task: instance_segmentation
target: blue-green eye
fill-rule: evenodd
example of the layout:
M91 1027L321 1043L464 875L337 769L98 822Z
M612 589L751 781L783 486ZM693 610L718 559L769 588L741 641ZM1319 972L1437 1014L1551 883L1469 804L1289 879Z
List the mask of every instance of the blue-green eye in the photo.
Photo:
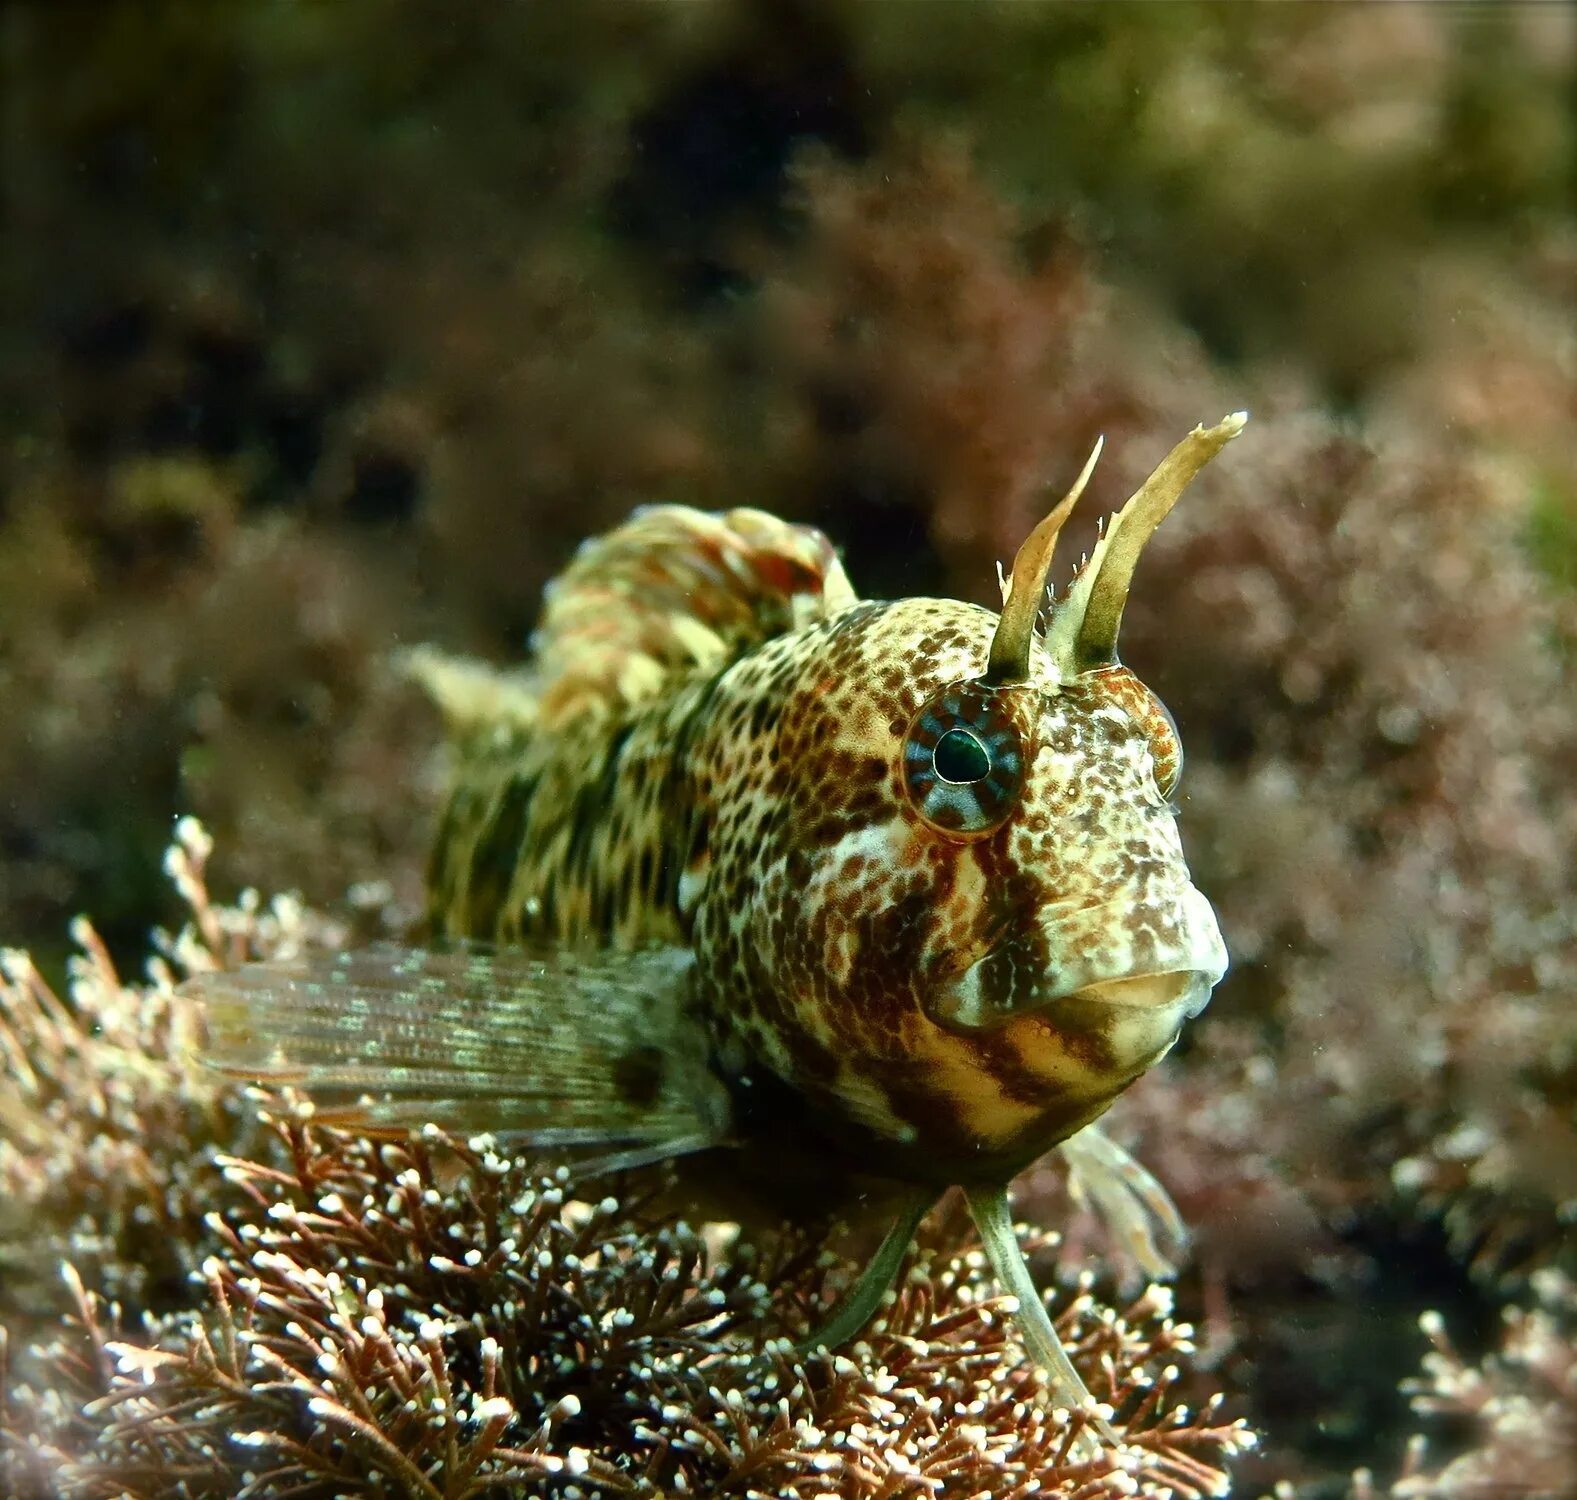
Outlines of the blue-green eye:
M942 780L957 785L973 784L982 780L990 773L991 761L988 753L977 737L967 729L955 728L949 730L942 736L933 753L933 769Z
M930 700L916 715L903 745L904 788L916 813L938 833L961 839L981 838L999 829L1019 803L1025 771L1025 754L1020 732L1002 691L971 682L949 686Z

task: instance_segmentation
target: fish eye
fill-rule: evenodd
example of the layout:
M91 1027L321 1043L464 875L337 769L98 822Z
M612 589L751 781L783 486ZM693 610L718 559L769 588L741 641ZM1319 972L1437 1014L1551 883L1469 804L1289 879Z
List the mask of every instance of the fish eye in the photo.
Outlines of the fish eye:
M924 705L912 722L903 745L904 787L911 805L923 821L942 835L965 840L984 837L1000 828L1017 806L1023 785L1026 758L1020 732L1002 691L971 682L949 686Z
M973 784L982 780L990 773L991 765L989 754L978 738L967 729L955 728L949 730L942 736L933 753L932 762L934 771L943 781L957 785Z

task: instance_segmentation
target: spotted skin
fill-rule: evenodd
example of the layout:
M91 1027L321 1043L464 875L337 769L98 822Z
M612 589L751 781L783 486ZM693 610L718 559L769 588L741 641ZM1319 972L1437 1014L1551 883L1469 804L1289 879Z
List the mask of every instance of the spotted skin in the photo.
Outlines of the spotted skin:
M1177 1004L1114 1006L1076 993L1124 977L1165 971L1220 943L1208 908L1189 882L1163 780L1174 779L1175 739L1160 735L1147 690L1118 667L1067 681L1037 642L1025 681L982 689L996 613L945 599L857 602L820 535L749 512L714 518L668 506L587 550L556 591L538 648L559 660L511 725L484 718L462 729L456 786L433 854L430 919L436 933L513 943L688 944L696 955L693 998L712 1034L717 1068L741 1092L763 1082L799 1106L804 1123L875 1171L922 1182L997 1181L1091 1121L1170 1046L1185 1015ZM930 751L962 711L993 755L990 780L968 786L975 828L927 815L918 744ZM681 579L689 592L659 587L651 600L652 579ZM612 635L607 601L625 606Z

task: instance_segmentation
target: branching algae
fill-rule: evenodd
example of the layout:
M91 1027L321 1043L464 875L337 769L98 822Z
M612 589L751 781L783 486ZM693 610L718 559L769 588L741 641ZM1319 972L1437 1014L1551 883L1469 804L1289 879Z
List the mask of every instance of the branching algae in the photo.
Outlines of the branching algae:
M1017 553L1001 613L946 600L859 601L824 537L750 509L714 516L675 506L650 508L584 548L549 592L531 666L517 675L419 652L413 663L443 708L458 745L458 773L432 856L428 942L202 976L210 1062L228 1073L304 1090L327 1121L375 1132L435 1124L580 1155L601 1170L722 1146L756 1147L769 1168L773 1143L791 1139L904 1188L904 1206L871 1263L809 1348L848 1340L877 1309L923 1216L948 1186L962 1186L1031 1358L1103 1437L1113 1434L1063 1350L1015 1240L1006 1187L1020 1170L1059 1142L1114 1224L1155 1261L1152 1227L1176 1227L1159 1185L1091 1126L1119 1094L1166 1052L1226 969L1214 911L1189 879L1173 812L1182 752L1166 709L1115 655L1122 610L1141 549L1194 475L1244 426L1239 413L1183 439L1114 518L1042 631L1038 623L1055 542L1099 455Z

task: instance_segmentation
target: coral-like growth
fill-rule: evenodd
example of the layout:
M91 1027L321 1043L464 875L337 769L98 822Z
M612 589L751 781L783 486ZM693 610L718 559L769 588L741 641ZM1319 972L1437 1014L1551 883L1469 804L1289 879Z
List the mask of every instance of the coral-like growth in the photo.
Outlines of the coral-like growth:
M1426 1313L1420 1323L1434 1349L1424 1357L1422 1374L1408 1385L1414 1410L1433 1424L1456 1428L1455 1440L1437 1444L1420 1434L1411 1444L1404 1471L1386 1493L1394 1500L1563 1500L1577 1477L1577 1290L1563 1273L1549 1269L1533 1275L1534 1305L1507 1307L1499 1349L1477 1364L1463 1357L1452 1344L1439 1313ZM1367 1473L1356 1480L1352 1500L1371 1500L1379 1493ZM1446 1449L1446 1457L1436 1457L1434 1446Z
M799 1360L785 1334L804 1335L848 1269L790 1227L752 1240L730 1225L688 1226L655 1208L652 1174L627 1176L619 1196L580 1200L564 1167L551 1174L500 1156L487 1138L461 1142L435 1133L382 1145L315 1129L305 1106L276 1100L271 1130L250 1125L257 1107L221 1093L186 1060L194 1019L161 960L148 987L121 984L85 927L67 1001L55 995L20 954L8 958L3 1037L15 1084L0 1099L0 1158L11 1216L0 1227L7 1267L0 1363L9 1362L0 1421L0 1476L11 1494L96 1497L129 1493L473 1496L556 1476L587 1494L764 1493L880 1497L911 1488L966 1494L1056 1493L1092 1500L1148 1483L1184 1497L1224 1493L1227 1461L1253 1440L1189 1366L1190 1328L1172 1318L1171 1294L1153 1286L1120 1311L1099 1303L1087 1282L1060 1311L1059 1330L1095 1395L1111 1406L1123 1446L1101 1452L1079 1441L1085 1417L1045 1405L962 1213L942 1217L885 1312L848 1353ZM215 906L204 889L205 834L188 821L168 862L194 921L163 948L188 972L338 936L292 903Z
M58 996L24 952L0 953L0 1319L17 1338L49 1326L64 1308L59 1263L68 1255L87 1286L124 1307L157 1314L182 1305L211 1207L212 1152L257 1139L251 1113L201 1074L191 1055L195 1034L191 1006L174 992L176 974L288 952L310 938L328 939L344 931L283 898L265 907L251 894L231 908L209 901L204 873L209 844L203 829L187 818L167 856L166 867L193 916L178 938L160 934L147 985L124 984L88 920L73 925L80 952L69 963L69 1000Z
M974 1253L927 1249L887 1314L851 1354L799 1364L785 1339L760 1341L773 1302L804 1302L822 1274L807 1271L793 1237L771 1254L737 1241L718 1250L686 1225L638 1226L613 1196L591 1205L571 1198L565 1171L544 1180L477 1143L427 1139L383 1148L317 1136L299 1124L283 1127L288 1167L227 1160L224 1169L246 1204L212 1224L200 1311L164 1320L152 1337L127 1336L85 1290L68 1333L43 1357L62 1387L21 1389L12 1404L44 1425L26 1459L68 1494L109 1494L184 1477L191 1493L267 1492L303 1485L305 1493L468 1496L552 1473L581 1477L592 1492L888 1495L895 1484L1009 1495L1034 1484L1094 1498L1125 1479L1169 1484L1178 1496L1219 1493L1223 1459L1248 1445L1248 1433L1218 1414L1216 1399L1194 1414L1177 1404L1178 1361L1189 1354L1188 1329L1167 1317L1171 1299L1155 1288L1118 1315L1081 1294L1061 1317L1061 1331L1119 1419L1124 1449L1094 1457L1073 1447L1082 1420L1043 1410Z

